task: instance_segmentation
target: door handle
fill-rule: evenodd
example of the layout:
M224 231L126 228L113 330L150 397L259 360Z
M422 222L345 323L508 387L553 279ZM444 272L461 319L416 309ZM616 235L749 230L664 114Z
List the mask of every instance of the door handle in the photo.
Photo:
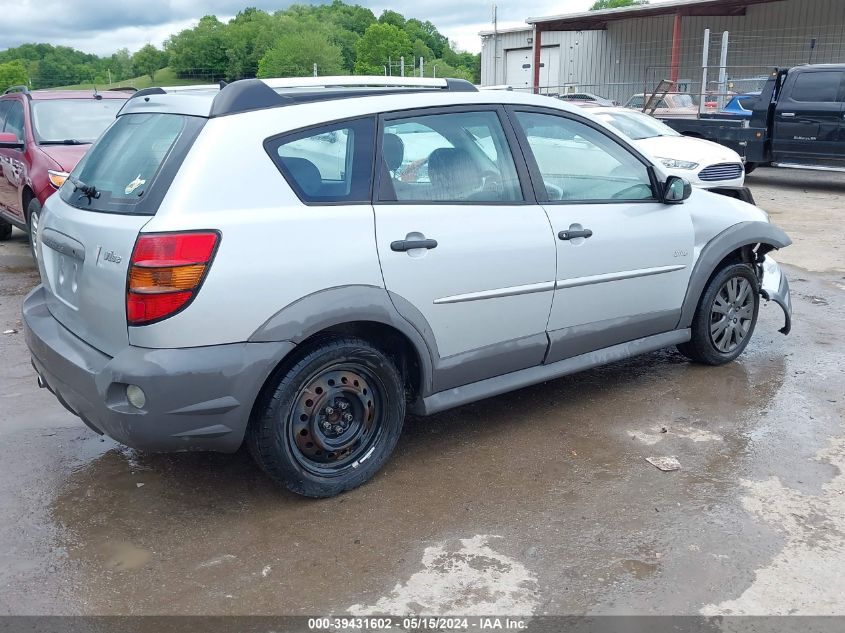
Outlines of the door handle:
M791 113L786 112L782 113L782 117L787 118L793 118L797 115L795 113Z
M592 230L588 229L584 229L582 230L568 230L560 231L558 235L559 239L566 241L578 238L590 238L593 234Z
M393 252L403 252L415 249L433 249L437 247L438 243L435 239L422 239L420 240L400 240L391 242L390 247Z

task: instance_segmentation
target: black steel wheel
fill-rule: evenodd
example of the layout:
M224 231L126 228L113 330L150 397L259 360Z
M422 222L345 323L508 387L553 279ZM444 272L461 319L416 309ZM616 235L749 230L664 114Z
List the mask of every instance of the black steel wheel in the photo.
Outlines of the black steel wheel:
M719 365L732 361L742 353L750 340L756 325L760 303L758 279L753 269L745 264L735 264L727 267L717 273L706 286L691 324L691 341L678 346L679 351L694 361L712 365Z
M268 475L294 492L310 497L328 497L355 487L369 479L388 459L400 435L405 411L404 384L394 363L386 354L360 339L344 338L324 341L305 351L294 365L271 380L271 386L248 429L247 442L255 459Z

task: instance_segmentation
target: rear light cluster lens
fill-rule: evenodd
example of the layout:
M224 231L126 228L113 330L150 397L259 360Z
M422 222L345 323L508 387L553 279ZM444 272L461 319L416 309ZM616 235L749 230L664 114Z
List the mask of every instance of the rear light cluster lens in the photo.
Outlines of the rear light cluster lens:
M202 232L149 234L140 236L134 248L130 264L127 297L127 318L129 325L143 325L171 316L186 306L194 297L210 265L219 242L218 232Z

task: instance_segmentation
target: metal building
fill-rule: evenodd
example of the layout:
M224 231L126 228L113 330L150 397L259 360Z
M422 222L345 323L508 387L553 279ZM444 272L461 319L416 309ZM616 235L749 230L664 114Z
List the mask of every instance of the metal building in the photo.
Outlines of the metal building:
M482 85L505 85L544 93L593 92L624 103L631 94L652 90L661 79L676 80L679 90L696 94L713 89L712 82L718 79L722 51L726 51L726 82L721 88L735 93L758 89L754 82L776 66L792 66L807 63L845 62L845 0L674 0L657 4L565 15L529 18L524 28L482 32ZM704 51L708 49L709 77L703 77Z

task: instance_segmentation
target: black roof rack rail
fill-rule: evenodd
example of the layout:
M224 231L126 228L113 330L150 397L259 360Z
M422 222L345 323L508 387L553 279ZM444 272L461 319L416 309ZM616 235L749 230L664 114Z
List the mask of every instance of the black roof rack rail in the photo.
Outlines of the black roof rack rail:
M209 116L216 117L254 110L318 101L384 94L396 94L442 90L454 92L477 92L477 88L467 80L368 76L344 76L340 77L312 77L281 79L243 79L223 86L213 101ZM277 92L278 89L289 89L291 92Z
M18 93L22 93L27 94L31 93L27 85L19 85L17 86L12 86L5 90L3 94Z

